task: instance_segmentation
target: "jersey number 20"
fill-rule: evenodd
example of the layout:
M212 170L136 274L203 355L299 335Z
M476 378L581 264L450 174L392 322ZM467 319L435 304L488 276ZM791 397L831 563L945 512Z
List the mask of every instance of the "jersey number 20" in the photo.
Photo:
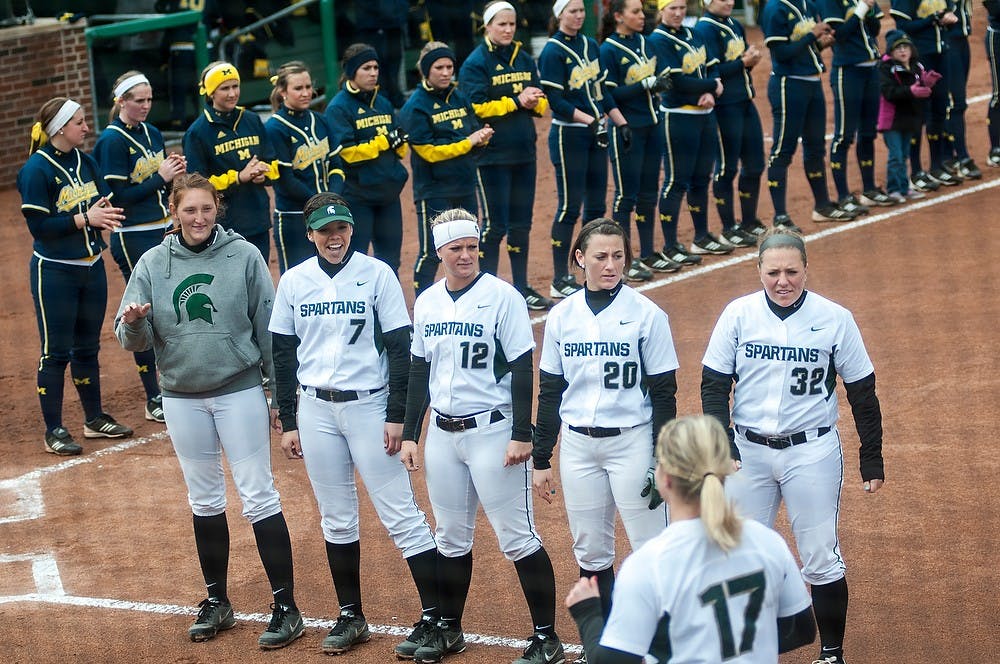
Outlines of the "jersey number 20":
M715 616L720 642L720 653L723 660L733 658L738 654L742 655L752 649L756 631L756 622L760 614L765 592L766 582L763 571L758 571L747 575L733 578L712 586L699 595L703 605L711 605ZM735 638L729 612L728 601L731 596L749 593L749 599L744 614L744 626L738 652L735 645Z

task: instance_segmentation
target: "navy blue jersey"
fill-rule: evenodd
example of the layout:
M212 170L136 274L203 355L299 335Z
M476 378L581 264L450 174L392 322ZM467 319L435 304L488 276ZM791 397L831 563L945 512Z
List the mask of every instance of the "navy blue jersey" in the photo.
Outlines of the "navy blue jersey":
M697 107L698 100L705 92L714 92L717 86L715 68L717 61L709 58L705 44L700 37L689 28L683 25L676 29L660 24L649 37L648 42L652 47L657 58L658 74L668 71L672 74L673 88L660 96L663 108Z
M386 137L397 125L393 106L389 99L376 91L366 93L347 81L327 107L325 113L331 134L331 143L339 146L339 154L345 174L344 194L350 199L385 201L397 199L409 175L399 160L407 153L405 144L397 151L390 150Z
M824 71L825 67L821 57L816 36L811 32L819 20L819 14L810 0L772 0L766 4L761 17L761 24L765 38L765 43L771 51L772 67L773 74L777 76L809 76L818 75Z
M877 61L879 54L877 39L881 26L882 10L878 4L868 10L863 21L855 14L856 0L818 0L822 17L835 31L835 41L833 45L833 56L832 65L843 66Z
M414 196L415 200L456 197L471 194L475 191L476 173L476 158L472 153L472 145L467 136L479 129L480 124L470 102L454 84L443 90L434 90L424 82L417 87L400 112L400 121L409 136Z
M708 59L717 61L716 73L722 81L724 88L723 94L716 100L716 105L730 104L752 99L755 95L750 71L743 64L742 56L748 47L743 26L731 17L721 17L707 12L698 20L693 29L705 45Z
M106 181L114 194L115 204L125 210L124 227L144 225L165 220L169 215L166 183L157 171L165 158L164 142L160 131L154 126L144 123L129 126L116 117L102 132L94 146L94 156Z
M646 88L641 82L648 77L655 77L658 72L657 59L652 47L643 35L637 33L630 36L624 36L616 33L607 37L600 47L600 62L607 75L604 84L619 110L623 114L629 125L636 127L644 127L658 124L658 100L655 94Z
M592 39L581 34L572 37L558 30L546 43L539 58L540 79L547 95L554 119L564 123L573 123L573 110L578 109L595 118L599 118L614 107L613 103L604 93L603 84L606 73L601 67L598 44Z
M947 28L947 36L950 38L958 38L970 36L972 31L971 27L972 19L972 0L953 0L953 5L952 9L958 18L958 22Z
M301 212L307 200L316 193L325 192L341 193L343 187L344 175L338 155L339 146L331 140L331 134L325 117L310 110L294 111L282 105L264 125L267 136L276 154L280 176L274 183L275 210L281 212Z
M278 177L276 157L258 114L240 107L224 115L207 105L184 135L183 144L188 172L197 172L208 178L220 193L225 205L224 218L217 219L220 223L245 235L254 235L270 229L269 198L263 185L238 182L238 174L255 155L260 162L272 165L267 177L272 180Z
M476 114L482 122L491 126L495 132L487 148L479 157L479 165L509 165L536 161L536 133L533 118L543 116L549 103L543 98L533 111L521 107L517 97L525 87L542 87L533 57L521 50L521 43L516 41L507 46L494 46L487 37L469 56L461 67L459 78L461 89L471 102Z
M892 0L890 14L895 19L896 27L904 32L910 37L920 54L941 53L946 49L945 38L945 28L938 25L937 17L940 13L952 10L953 6L949 0Z
M112 196L111 190L103 177L95 160L76 148L65 154L47 143L31 155L18 173L17 185L22 201L21 209L34 240L33 251L45 258L65 260L94 260L107 246L100 230L86 227L78 229L72 216L85 212L102 196Z
M1000 1L992 0L988 2L984 2L984 6L987 11L987 21L990 28L994 30L1000 30Z

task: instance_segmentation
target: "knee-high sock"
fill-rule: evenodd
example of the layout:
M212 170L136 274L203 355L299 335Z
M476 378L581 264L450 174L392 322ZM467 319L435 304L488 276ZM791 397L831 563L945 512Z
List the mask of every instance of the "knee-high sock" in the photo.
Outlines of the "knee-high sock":
M37 374L37 391L41 409L46 428L46 434L55 428L63 425L62 416L62 411L64 395L65 373L65 363L60 366L54 366L50 364L42 363Z
M360 540L345 544L337 544L326 542L326 549L328 562L341 609L349 609L359 616L363 616L360 576Z
M275 602L291 607L295 606L293 590L293 567L290 538L283 513L279 513L261 520L252 525L260 558L265 569Z
M200 564L209 597L228 602L227 581L230 541L228 525L226 513L208 517L193 515L194 536Z
M598 585L601 597L602 612L606 621L610 613L612 602L612 598L615 576L613 566L603 570L595 571L591 571L580 568L580 577L597 577L598 581Z
M554 635L555 605L555 585L553 568L549 556L544 548L540 548L538 551L515 562L515 566L534 626L534 632Z
M813 585L811 590L813 601L813 606L821 642L823 656L833 654L840 656L843 652L843 642L846 626L848 603L848 589L846 577L832 583L820 585Z
M738 181L738 194L740 199L741 215L741 224L752 224L757 219L760 188L761 174L749 175L745 175L741 174Z
M530 233L530 229L513 229L508 232L506 240L506 247L511 267L512 282L515 287L522 289L528 285L528 256Z
M480 250L482 254L480 260L480 269L484 272L491 274L495 276L497 272L498 268L500 248L500 242L484 241L480 243Z
M411 574L419 595L422 607L422 615L434 618L439 617L439 607L437 581L437 559L438 555L436 549L431 549L406 558Z
M441 619L447 622L454 629L461 629L461 621L471 581L473 566L472 552L461 556L450 558L438 553L437 560L437 578L440 614Z
M158 385L154 351L149 350L135 353L134 358L139 376L146 395L147 401L160 394L160 389Z
M556 279L568 275L568 262L573 239L574 225L559 223L553 223L551 235L554 278Z
M103 413L101 397L101 390L99 366L95 355L92 359L80 360L70 360L70 370L72 378L83 408L86 420L90 420L97 417Z

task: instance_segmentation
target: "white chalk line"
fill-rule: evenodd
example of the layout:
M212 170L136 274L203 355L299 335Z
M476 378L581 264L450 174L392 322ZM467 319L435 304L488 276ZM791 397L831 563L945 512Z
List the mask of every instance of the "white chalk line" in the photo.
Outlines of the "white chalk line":
M849 222L828 222L834 224L821 231L803 236L803 240L808 243L823 239L838 234L891 219L915 211L949 202L959 198L995 187L1000 186L1000 179L992 179L969 186L963 186L950 193L938 193L931 197L900 206L881 208L872 208L873 212L880 209L885 211L866 215ZM757 251L748 251L708 265L699 266L692 269L687 268L669 277L656 279L633 287L636 291L643 292L652 290L744 263L757 260ZM532 325L538 325L547 320L548 312L531 317Z
M197 616L198 608L169 604L141 602L105 598L87 597L68 595L56 592L34 593L10 596L0 596L0 605L7 603L34 603L51 604L180 616ZM485 635L466 632L464 638L467 643L516 649L527 648L528 640ZM369 628L373 633L391 636L407 636L413 630L412 626L369 624ZM271 614L234 612L237 620L251 623L266 624L270 621ZM306 627L314 628L331 629L337 620L302 617ZM564 649L568 652L578 653L583 651L579 644L564 644Z

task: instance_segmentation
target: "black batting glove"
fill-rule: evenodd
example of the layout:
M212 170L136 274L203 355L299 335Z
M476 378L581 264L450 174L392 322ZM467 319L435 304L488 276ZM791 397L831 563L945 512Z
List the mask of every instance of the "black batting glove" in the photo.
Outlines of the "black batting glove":
M643 488L639 496L649 499L648 510L654 510L664 502L656 486L655 479L655 469L651 466L647 471L645 478Z
M607 149L609 145L609 136L606 124L603 119L598 119L593 122L590 127L593 132L597 146L602 149Z
M657 79L653 89L654 92L661 93L670 91L673 87L672 75L669 71L665 71L656 77Z
M409 136L405 131L398 127L397 127L388 133L386 137L388 141L390 149L395 150L397 149L409 140Z
M632 131L629 125L626 124L619 127L618 128L622 149L624 153L628 153L632 147L633 137Z

